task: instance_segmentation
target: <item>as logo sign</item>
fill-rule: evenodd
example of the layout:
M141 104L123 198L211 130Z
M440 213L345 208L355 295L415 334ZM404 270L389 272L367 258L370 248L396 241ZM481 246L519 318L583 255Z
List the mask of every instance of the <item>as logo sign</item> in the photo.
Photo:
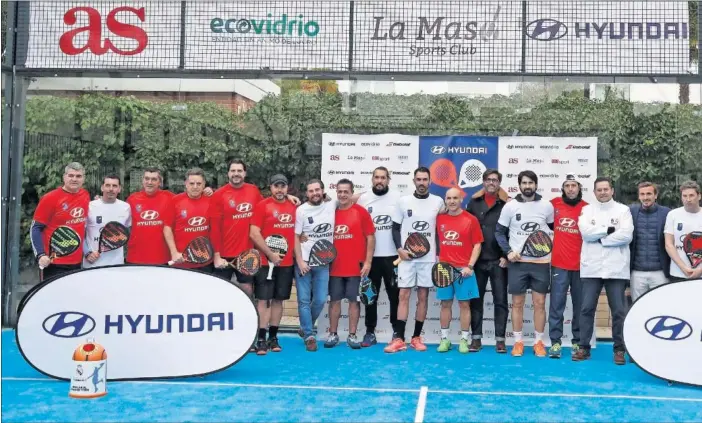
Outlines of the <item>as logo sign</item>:
M125 23L125 20L134 21L134 17L142 23L146 21L145 9L124 6L110 10L105 19L105 24L107 31L103 34L103 18L99 11L91 7L76 7L69 10L63 15L63 21L66 25L73 26L80 22L88 21L86 25L65 32L59 39L59 47L64 54L74 56L89 51L96 55L103 55L109 51L124 56L136 55L144 51L148 44L148 34L138 26ZM133 40L129 42L120 42L119 45L132 45L132 48L120 48L115 45L115 38ZM76 45L79 39L84 45ZM87 34L87 39L82 33Z
M138 266L116 266L83 270L42 283L28 293L20 307L16 333L18 346L25 359L40 372L55 378L69 380L75 367L70 365L73 350L89 336L105 346L110 358L108 380L121 380L204 375L225 369L245 356L257 333L258 314L251 300L237 287L214 276L190 270L162 267Z

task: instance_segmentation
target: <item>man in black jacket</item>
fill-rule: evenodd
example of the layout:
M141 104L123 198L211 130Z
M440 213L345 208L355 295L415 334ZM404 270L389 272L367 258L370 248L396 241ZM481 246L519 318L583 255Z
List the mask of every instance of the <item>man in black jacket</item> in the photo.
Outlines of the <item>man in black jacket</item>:
M507 279L507 261L495 238L496 226L503 207L509 199L508 195L500 186L502 179L502 174L496 169L488 169L483 174L483 188L472 196L466 210L477 218L480 223L484 239L480 255L475 267L475 273L478 284L480 298L470 300L472 341L470 347L470 352L478 352L482 347L482 329L484 300L488 279L490 280L494 306L494 316L496 347L497 352L506 353L505 337L508 314Z

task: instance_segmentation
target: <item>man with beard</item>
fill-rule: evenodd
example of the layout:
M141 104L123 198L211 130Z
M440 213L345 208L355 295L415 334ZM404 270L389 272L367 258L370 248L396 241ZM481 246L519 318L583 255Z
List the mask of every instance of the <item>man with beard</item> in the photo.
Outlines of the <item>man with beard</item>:
M290 299L293 280L293 254L295 242L295 225L296 207L287 199L288 181L284 175L277 174L270 178L271 197L260 202L255 206L250 228L250 236L255 246L261 253L261 268L255 277L255 284L254 288L259 316L259 331L257 345L257 355L265 355L269 349L274 352L282 351L277 336L279 326L283 312L283 301ZM274 252L266 245L265 238L274 234L281 235L287 240L288 249L286 255L280 255ZM274 264L272 280L268 280L269 262ZM266 342L266 333L269 328L269 337Z
M562 196L551 200L554 210L554 234L551 264L551 285L549 319L549 336L551 340L551 346L549 350L549 358L561 358L561 340L563 333L564 314L569 288L571 293L573 310L572 325L572 346L571 355L575 354L579 348L580 338L580 314L582 285L580 278L580 256L582 245L582 238L577 225L577 221L583 207L588 204L582 200L582 186L573 174L568 174L562 185Z
M634 301L650 289L668 282L670 267L670 258L666 252L664 230L666 219L670 209L657 203L658 187L650 182L643 182L638 185L639 204L630 205L634 228L633 239L630 246L631 254L631 300Z
M510 262L508 270L508 291L513 297L512 323L515 340L511 356L522 357L524 350L524 342L522 338L523 312L527 290L531 289L534 308L535 337L533 347L534 354L538 357L546 357L546 350L542 339L545 326L545 297L549 290L550 280L550 255L538 258L521 256L521 252L527 238L533 231L553 228L554 214L553 205L537 194L538 178L534 171L527 170L519 173L518 178L520 193L514 200L506 204L502 210L496 229L496 236L498 243Z
M700 204L702 197L699 184L693 181L687 181L680 186L682 206L673 210L667 216L665 228L666 249L672 261L670 267L671 281L677 282L702 278L702 252L700 246L702 242L702 211ZM687 235L694 233L698 235L689 240L693 247L694 254L689 257L683 249L683 241Z
M382 166L375 169L372 176L372 191L363 193L358 200L357 204L365 208L371 216L375 225L376 235L375 249L369 276L376 292L380 292L381 281L383 281L389 301L390 315L390 322L394 326L396 322L399 297L399 289L397 288L394 262L397 258L397 251L392 237L393 219L397 211L397 206L400 196L398 192L389 189L390 175L387 168ZM377 343L375 332L377 324L377 301L372 304L365 306L365 320L366 332L361 343L361 347L369 347Z
M471 318L471 336L472 340L469 348L469 352L479 352L482 347L484 299L488 281L490 281L494 307L494 318L496 349L497 353L506 353L506 327L508 318L507 267L508 261L498 244L495 236L496 226L503 207L509 200L507 193L501 188L502 174L496 169L488 169L483 174L483 188L474 194L466 209L469 213L477 218L480 223L484 240L481 246L480 255L475 267L475 274L479 291L479 298L470 300Z
M426 345L422 342L421 335L428 305L428 291L433 285L431 278L431 269L436 259L436 222L437 216L443 207L443 200L439 197L429 193L430 173L429 169L425 167L418 167L414 173L415 192L411 195L402 196L399 200L396 212L393 217L393 240L398 254L401 260L398 266L398 285L400 289L397 320L393 326L393 340L383 349L387 353L393 353L406 350L405 337L405 329L408 316L410 295L413 288L417 287L417 307L415 317L415 324L410 346L418 351L426 351ZM412 259L408 251L404 249L404 242L412 232L419 232L426 236L430 244L430 250L428 254L418 259Z
M308 265L311 248L317 241L324 240L333 241L335 219L336 201L324 201L325 197L323 182L317 179L311 179L306 186L307 202L296 209L295 230L295 252L296 264L295 269L296 287L300 325L299 335L303 338L307 351L317 351L317 345L313 330L314 324L322 311L328 295L329 279L329 265L312 267ZM306 234L305 241L301 241L302 234Z
M595 181L594 186L597 202L584 206L577 222L583 239L580 268L582 281L581 330L580 348L572 357L572 361L582 361L590 358L590 341L594 332L595 314L602 288L604 285L613 320L612 329L612 336L614 343L614 362L618 365L626 364L623 328L627 307L625 297L625 289L630 277L630 252L629 247L634 231L632 218L629 207L613 200L614 191L611 179L599 176Z

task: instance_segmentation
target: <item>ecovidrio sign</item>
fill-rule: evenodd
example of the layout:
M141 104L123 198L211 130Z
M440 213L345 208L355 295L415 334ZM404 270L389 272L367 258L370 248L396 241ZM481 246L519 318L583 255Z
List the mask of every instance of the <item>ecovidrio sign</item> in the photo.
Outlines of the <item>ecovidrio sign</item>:
M629 311L624 322L624 340L628 352L637 365L650 374L666 380L681 383L702 386L702 368L699 364L702 354L702 312L700 312L699 301L702 296L702 280L696 280L666 284L653 289L638 298Z
M93 338L105 347L109 357L107 373L108 380L126 380L193 376L209 374L228 368L246 355L256 336L258 327L258 314L251 300L238 287L217 277L196 271L164 267L130 265L88 269L65 275L43 283L30 293L21 306L16 333L18 346L25 359L40 372L55 378L69 380L72 374L72 356L74 349L88 338Z

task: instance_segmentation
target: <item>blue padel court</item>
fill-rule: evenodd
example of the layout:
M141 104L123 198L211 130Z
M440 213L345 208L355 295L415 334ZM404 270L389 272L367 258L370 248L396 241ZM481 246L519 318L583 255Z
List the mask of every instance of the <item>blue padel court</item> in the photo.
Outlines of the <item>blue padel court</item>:
M501 422L511 421L530 422L586 421L591 422L702 422L702 388L672 385L647 374L634 365L619 366L613 365L611 345L600 343L589 362L573 363L566 348L562 359L535 358L528 347L523 358L499 355L489 346L479 353L460 355L456 348L445 354L437 353L433 344L424 354L412 351L391 355L383 353L381 344L360 351L349 349L345 344L311 353L305 351L301 340L291 334L280 337L283 352L260 357L251 354L227 370L201 378L132 382L109 382L107 396L92 401L68 398L69 383L50 379L37 372L26 363L17 349L13 331L2 331L2 417L7 422L140 422L144 421L179 422L245 421L250 422L438 422L461 421Z

